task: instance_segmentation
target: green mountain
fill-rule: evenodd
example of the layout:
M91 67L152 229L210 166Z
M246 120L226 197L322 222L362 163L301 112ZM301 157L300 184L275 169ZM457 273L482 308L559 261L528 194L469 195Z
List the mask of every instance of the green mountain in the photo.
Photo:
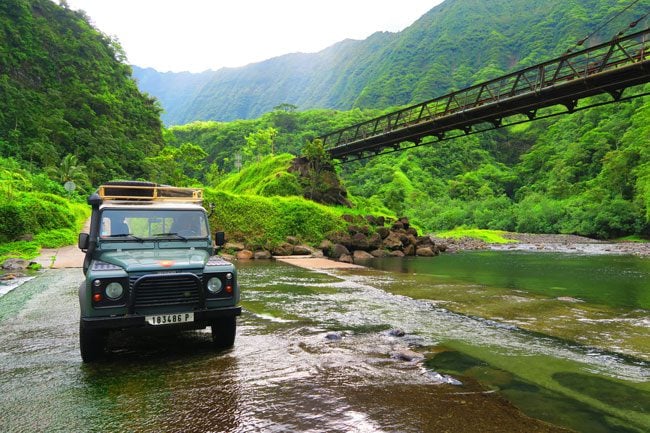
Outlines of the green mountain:
M110 178L140 176L143 171L141 165L145 155L157 152L162 144L160 109L155 100L141 93L131 76L131 68L124 63L125 56L118 43L91 26L84 14L57 5L50 0L1 0L0 5L0 157L17 159L34 170L58 166L66 155L72 155L85 165L85 172L93 183Z
M375 33L364 41L345 40L316 54L290 54L240 68L229 68L196 76L189 74L162 74L154 81L152 70L134 70L141 88L160 99L165 110L163 118L166 124L182 124L197 120L229 120L255 118L282 103L293 104L301 109L330 108L345 110L353 108L381 108L418 102L560 55L623 9L628 3L599 0L548 0L544 2L531 2L527 0L446 0L400 33ZM648 10L650 1L642 0L591 37L585 45L598 43L610 38Z

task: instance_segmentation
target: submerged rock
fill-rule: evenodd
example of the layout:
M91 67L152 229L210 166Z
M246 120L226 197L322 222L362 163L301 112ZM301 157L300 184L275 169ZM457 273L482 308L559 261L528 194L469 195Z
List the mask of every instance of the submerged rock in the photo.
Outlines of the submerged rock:
M392 358L408 362L419 361L425 358L420 354L409 349L405 349L397 352L392 353L391 356Z
M335 341L342 340L343 336L342 332L337 332L330 332L325 335L325 339L332 341Z

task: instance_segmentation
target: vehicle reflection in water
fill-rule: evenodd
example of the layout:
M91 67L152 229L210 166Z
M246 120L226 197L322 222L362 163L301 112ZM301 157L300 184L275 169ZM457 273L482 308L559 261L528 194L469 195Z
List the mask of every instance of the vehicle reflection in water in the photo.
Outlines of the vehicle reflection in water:
M215 354L211 344L209 333L190 332L181 334L130 337L122 334L114 334L110 343L110 356L103 362L81 366L82 371L83 391L80 397L92 415L91 419L98 423L92 426L100 431L201 431L210 430L209 426L217 426L224 431L236 431L239 425L237 416L241 390L237 358L229 351Z

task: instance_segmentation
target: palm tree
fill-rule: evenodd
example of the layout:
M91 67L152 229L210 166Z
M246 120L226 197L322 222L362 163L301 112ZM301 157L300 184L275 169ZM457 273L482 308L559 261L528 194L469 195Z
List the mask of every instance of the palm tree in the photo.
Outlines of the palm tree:
M78 158L72 154L67 154L62 160L58 167L49 167L46 169L48 174L52 179L63 183L71 181L79 185L84 185L89 182L85 166L79 164Z

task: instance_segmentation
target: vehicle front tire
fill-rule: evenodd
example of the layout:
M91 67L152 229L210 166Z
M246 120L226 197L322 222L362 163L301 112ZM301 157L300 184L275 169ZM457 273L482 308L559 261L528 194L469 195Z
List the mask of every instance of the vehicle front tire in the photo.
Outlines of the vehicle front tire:
M85 328L82 323L80 323L79 332L80 352L82 360L85 363L93 362L101 358L104 354L104 350L107 339L107 335L106 331L92 330Z
M223 349L232 347L234 344L236 332L236 316L218 319L212 322L211 326L212 338L214 347L218 349Z

